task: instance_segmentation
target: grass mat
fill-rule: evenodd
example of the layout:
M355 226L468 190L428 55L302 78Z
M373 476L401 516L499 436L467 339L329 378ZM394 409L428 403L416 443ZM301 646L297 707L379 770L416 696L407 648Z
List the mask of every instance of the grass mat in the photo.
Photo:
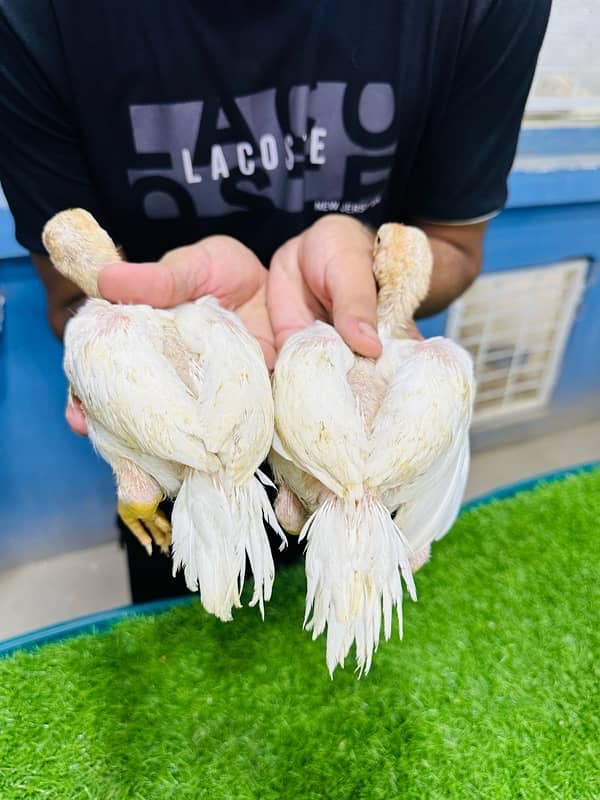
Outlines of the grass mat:
M255 609L243 609L229 625L208 617L196 603L150 617L129 618L105 634L87 635L0 660L0 799L33 798L172 800L278 798L441 798L564 798L582 800L600 797L598 677L600 660L598 609L600 577L600 470L563 479L462 514L451 534L434 548L434 560L417 575L419 603L405 602L405 640L382 643L369 676L357 681L352 661L330 681L325 665L323 639L314 643L302 628L304 580L300 566L280 573L264 624Z

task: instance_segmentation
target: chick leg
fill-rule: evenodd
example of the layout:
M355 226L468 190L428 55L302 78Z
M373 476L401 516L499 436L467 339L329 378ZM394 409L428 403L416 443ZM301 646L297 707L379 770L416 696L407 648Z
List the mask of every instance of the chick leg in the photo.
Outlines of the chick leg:
M281 525L288 534L294 535L298 535L302 529L308 517L308 514L297 497L286 483L281 482L278 487L278 493L274 503L274 508L277 518Z
M318 482L272 449L269 454L269 460L277 490L277 494L274 504L274 510L279 523L289 535L299 535L310 514L310 512L300 499L299 495L303 496L302 489L307 489L309 497L319 492L314 488L321 486Z
M120 458L112 464L116 476L118 493L118 513L125 524L151 556L153 539L163 553L168 554L171 538L171 525L158 506L163 498L163 494L159 485L154 479L129 460Z

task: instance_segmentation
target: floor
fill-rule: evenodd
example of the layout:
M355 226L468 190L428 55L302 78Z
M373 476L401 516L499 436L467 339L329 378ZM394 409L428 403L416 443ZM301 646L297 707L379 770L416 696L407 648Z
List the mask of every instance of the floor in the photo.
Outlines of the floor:
M43 626L93 612L130 603L124 555L116 543L109 544L18 567L0 574L0 640ZM538 474L584 462L600 459L600 422L594 422L518 444L475 453L473 457L466 498L470 499L497 487Z

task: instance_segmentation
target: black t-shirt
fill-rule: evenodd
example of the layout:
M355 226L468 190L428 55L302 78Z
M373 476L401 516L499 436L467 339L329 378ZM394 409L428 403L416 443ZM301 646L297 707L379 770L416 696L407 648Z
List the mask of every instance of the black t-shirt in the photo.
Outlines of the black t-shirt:
M18 241L32 252L44 252L39 234L48 217L65 207L82 206L94 213L132 260L155 260L167 250L216 232L240 238L267 263L275 248L324 213L346 212L374 225L387 220L469 221L493 214L506 200L506 179L513 158L523 109L549 13L550 0L285 0L0 0L0 179L15 218Z

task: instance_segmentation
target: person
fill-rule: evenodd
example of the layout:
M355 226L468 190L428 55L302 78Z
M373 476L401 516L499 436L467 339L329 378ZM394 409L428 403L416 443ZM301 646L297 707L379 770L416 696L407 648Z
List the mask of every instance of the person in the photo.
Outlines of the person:
M368 6L356 0L222 1L212 4L190 0L168 3L157 0L0 0L0 179L15 219L17 240L30 252L47 292L49 324L58 336L82 300L78 290L54 271L40 241L43 224L65 206L88 209L122 247L124 262L106 267L98 284L105 299L166 307L210 293L236 312L260 341L269 367L286 338L318 317L332 322L350 347L363 356L376 357L382 348L376 333L376 288L371 270L373 230L383 220L418 224L428 235L435 261L430 291L418 315L438 313L467 288L479 272L486 222L502 208L523 112L549 14L550 0L375 0ZM158 554L149 559L136 540L125 534L134 601L182 592L183 584L170 578L168 562ZM85 419L76 404L66 409L73 430L85 434Z

